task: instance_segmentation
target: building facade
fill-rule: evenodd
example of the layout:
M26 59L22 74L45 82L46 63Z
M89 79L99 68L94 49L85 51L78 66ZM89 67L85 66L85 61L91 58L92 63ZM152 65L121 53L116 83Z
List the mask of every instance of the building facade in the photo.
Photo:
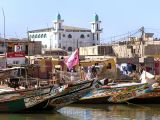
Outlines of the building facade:
M5 41L4 43L4 39L0 39L0 68L5 68L5 64L3 63L6 63L6 65L11 65L15 64L22 65L27 63L26 55L27 56L41 54L41 41L35 41L37 42L29 41L27 40L29 39L22 39L13 38L9 39L5 39Z
M29 39L32 41L42 41L42 52L45 52L45 50L51 50L55 48L60 48L67 51L73 51L78 47L90 46L99 45L100 43L100 34L102 31L101 27L100 26L101 21L99 21L99 18L97 14L95 14L93 22L91 22L91 29L81 28L80 27L68 26L63 25L64 21L64 20L61 19L61 15L59 13L55 21L53 21L53 27L41 29L29 31L28 32Z

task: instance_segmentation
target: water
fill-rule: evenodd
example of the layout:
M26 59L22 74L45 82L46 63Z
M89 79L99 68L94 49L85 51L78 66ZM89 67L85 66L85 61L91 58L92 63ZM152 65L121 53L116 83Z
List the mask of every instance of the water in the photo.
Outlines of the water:
M57 111L47 111L32 113L34 112L30 113L12 114L0 114L0 120L160 120L160 106L159 104L153 105L155 104L147 105L123 104L117 104L111 105L113 104L94 105L86 105L82 104L84 105L71 105L63 108Z

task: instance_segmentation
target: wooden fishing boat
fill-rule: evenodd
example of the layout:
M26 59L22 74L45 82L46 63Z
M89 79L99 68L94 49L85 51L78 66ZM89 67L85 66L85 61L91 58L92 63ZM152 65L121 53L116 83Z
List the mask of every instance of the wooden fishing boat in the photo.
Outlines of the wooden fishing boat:
M141 75L142 81L142 83L115 83L114 85L110 84L109 86L107 81L107 85L105 85L103 84L105 80L105 79L98 81L102 84L97 88L96 88L88 93L85 97L81 98L79 102L82 103L110 103L108 102L115 103L123 103L128 101L132 99L134 99L145 98L142 96L147 96L153 93L151 93L155 88L152 87L155 81L153 78L155 76L147 72L143 71L143 74ZM149 79L151 80L148 81L148 79ZM147 80L146 77L145 76L147 76Z
M37 88L32 89L16 90L12 88L4 88L0 89L1 93L0 94L0 112L15 112L23 110L31 107L37 104L42 102L50 97L51 91L53 88L53 86L48 86L35 89Z
M33 109L37 107L37 109L41 110L45 108L52 108L56 110L65 106L80 99L82 97L88 92L92 89L92 85L94 81L95 80L90 80L92 81L84 81L81 83L79 83L71 85L65 85L58 87L58 88L53 85L52 86L48 86L30 89L19 90L15 90L11 88L6 88L0 89L1 93L0 94L0 112L16 112L29 109Z
M121 90L116 93L112 95L111 96L108 100L109 102L116 103L122 103L134 98L136 98L140 96L144 95L152 91L153 89L151 85L147 83L137 83L133 85L130 83L128 84L132 86L123 86L123 88L127 89L125 90ZM135 88L128 89L128 87L133 87Z
M8 68L0 69L0 81L7 79L11 77L13 71L19 67L15 67L13 68Z
M109 85L104 85L94 89L95 90L90 91L86 96L82 97L78 103L87 103L91 104L92 103L96 104L111 103L122 103L126 102L126 101L131 99L136 98L144 94L146 94L152 91L152 89L150 85L146 83L124 83L122 84L113 85L107 86Z
M135 98L127 101L130 103L139 104L160 104L160 88L157 88L155 89L151 92L141 96Z
M57 86L53 84L52 85L34 86L31 87L27 86L31 81L28 79L23 81L27 82L25 84L26 87L18 86L18 88L16 88L18 82L16 81L23 78L18 77L18 78L11 76L13 77L9 79L11 80L7 80L7 84L0 86L0 112L17 112L25 110L32 109L37 108L35 109L41 110L47 108L52 108L56 110L65 106L80 99L82 97L93 88L92 86L95 80L74 81L71 82L61 86ZM19 73L23 71L21 70L19 71L16 72ZM23 69L23 67L18 68L21 69Z
M94 89L93 84L97 81L93 79L94 80L85 80L78 83L69 84L67 88L62 92L61 93L54 96L49 99L49 102L47 107L50 107L55 109L56 110L62 108L62 107L77 101L81 98L83 97L89 92L93 89Z

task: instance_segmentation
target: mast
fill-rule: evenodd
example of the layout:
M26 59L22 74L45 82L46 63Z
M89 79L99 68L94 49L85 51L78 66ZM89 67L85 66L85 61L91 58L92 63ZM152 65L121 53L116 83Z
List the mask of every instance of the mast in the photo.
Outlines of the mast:
M144 57L144 37L145 33L144 35L145 31L144 33L144 27L141 27L140 32L141 30L141 34L140 43L141 49L140 54L141 52L140 57Z
M3 7L2 10L4 21L4 48L5 46L4 52L6 60L5 63L5 69L7 66L7 50L6 41L5 28L5 13Z

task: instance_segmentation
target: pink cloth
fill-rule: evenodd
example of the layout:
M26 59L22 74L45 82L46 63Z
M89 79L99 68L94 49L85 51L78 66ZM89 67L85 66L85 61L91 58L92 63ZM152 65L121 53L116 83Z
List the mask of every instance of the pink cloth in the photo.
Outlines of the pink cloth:
M79 52L77 48L73 54L72 52L72 55L68 58L64 60L66 61L64 61L67 66L69 70L73 68L73 66L77 65L79 62Z

